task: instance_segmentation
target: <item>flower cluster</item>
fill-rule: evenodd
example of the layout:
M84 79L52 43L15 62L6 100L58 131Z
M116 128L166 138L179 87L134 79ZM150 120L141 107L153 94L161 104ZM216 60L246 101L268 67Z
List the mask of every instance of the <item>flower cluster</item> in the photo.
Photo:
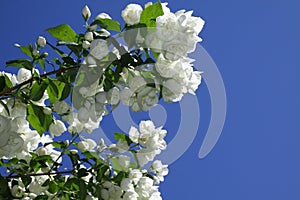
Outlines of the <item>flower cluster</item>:
M83 33L77 33L66 23L46 30L58 41L56 46L43 36L39 36L34 44L26 46L16 45L27 57L9 61L6 65L19 67L17 75L0 71L0 189L0 199L95 199L114 200L118 199L139 200L147 199L154 200L162 199L159 189L159 185L168 173L168 166L154 158L168 146L164 138L168 132L160 127L156 127L152 121L141 121L138 128L132 126L127 134L115 133L115 144L106 145L102 138L98 143L89 138L83 138L80 134L84 132L90 133L99 128L102 119L121 103L131 108L133 112L147 111L162 99L169 103L179 101L187 93L194 94L201 82L201 72L194 71L191 58L187 55L195 50L197 43L201 40L198 36L205 22L201 18L192 16L192 11L181 10L175 13L171 12L166 3L149 3L143 7L137 4L130 4L120 13L125 22L124 28L106 13L100 13L90 24L92 13L86 5L81 12L87 30ZM56 51L59 56L48 60L47 48ZM60 46L67 48L71 52L65 53ZM112 36L112 32L117 32L116 37Z
M156 18L156 23L147 28L139 28L142 13L155 5L148 3L145 7L145 11L139 4L129 4L122 12L122 16L127 25L131 29L124 33L126 39L129 43L136 44L136 49L145 52L152 51L155 58L148 58L147 62L140 62L141 57L136 56L132 63L128 63L128 67L123 69L120 74L121 76L110 88L110 92L103 89L106 94L107 101L101 101L113 105L117 105L120 101L125 105L129 106L133 112L138 112L142 110L147 111L153 106L157 104L159 99L162 98L167 102L173 102L180 101L184 94L188 93L195 94L195 91L201 82L201 72L195 71L192 66L193 59L189 58L187 54L194 51L197 43L202 40L198 36L204 26L204 21L199 17L192 16L192 11L185 12L185 10L181 10L175 13L171 12L166 3L160 4L163 13ZM92 42L89 49L90 53L86 60L85 66L89 68L100 67L99 72L105 76L105 71L107 71L107 65L103 64L103 60L109 63L125 58L129 51L129 46L122 44L119 48L115 48L110 55L108 50L110 43L103 39L96 39L92 41L93 37L88 37ZM90 32L86 33L95 35L98 33L94 31L93 33ZM84 69L84 74L88 71Z

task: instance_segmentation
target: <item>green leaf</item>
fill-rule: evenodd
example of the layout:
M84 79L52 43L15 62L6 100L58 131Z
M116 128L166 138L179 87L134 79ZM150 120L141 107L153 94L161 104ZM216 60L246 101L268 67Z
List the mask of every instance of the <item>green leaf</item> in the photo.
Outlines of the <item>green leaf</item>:
M88 175L89 174L86 169L82 168L78 170L77 174L78 178L84 177Z
M64 100L68 97L71 92L71 88L72 88L70 84L65 84L65 85L62 92L61 96L60 101Z
M56 102L61 98L63 91L65 87L65 83L62 82L55 79L51 79L50 77L49 81L49 85L47 89L47 90L49 97L50 104L54 104Z
M52 114L48 115L45 114L43 110L43 107L32 104L29 104L27 108L27 119L32 127L41 135L46 131L49 130L49 127L53 120L53 118Z
M0 174L0 196L7 194L9 190L8 186L8 182L7 179L3 178Z
M125 170L125 169L119 162L118 158L115 157L111 159L113 167L114 170L119 171Z
M59 191L59 187L57 183L54 181L50 181L49 184L48 191L53 194L57 193Z
M131 139L126 135L125 134L116 132L115 134L114 132L114 138L118 141L122 140L120 141L126 141L128 145L132 144L133 143Z
M32 58L32 52L33 48L31 44L27 47L25 46L21 46L20 49L22 52L31 58Z
M44 95L45 91L48 86L48 84L44 81L40 82L42 83L36 82L34 83L31 89L30 94L30 99L34 101L39 101Z
M120 25L117 21L110 19L107 18L103 19L96 19L91 25L91 26L96 25L97 25L102 28L107 30L111 30L119 32L121 31Z
M45 70L45 60L43 59L39 59L40 67L41 65L42 70Z
M52 36L61 41L72 42L76 42L77 37L75 36L77 35L75 31L68 25L67 24L63 24L55 27L49 28L46 31L50 33Z
M2 101L4 100L0 100L0 103L5 109L9 116L10 114L10 112L8 106L6 105L7 104Z
M9 66L14 66L22 68L25 68L30 70L34 67L33 66L30 60L26 59L24 59L20 58L20 59L11 60L6 62L6 65Z
M39 195L33 200L48 200L48 195Z
M146 24L147 27L155 27L156 25L156 21L155 23L156 18L164 14L161 3L159 2L156 3L145 8L141 14L140 21L141 24Z
M23 183L25 186L26 187L31 183L32 179L30 176L21 176L21 179Z
M79 199L82 200L86 200L87 194L87 188L86 184L83 180L79 180L79 189L80 187L79 194Z
M8 76L4 74L5 79L5 83L8 88L14 87L13 86L13 85L11 81Z

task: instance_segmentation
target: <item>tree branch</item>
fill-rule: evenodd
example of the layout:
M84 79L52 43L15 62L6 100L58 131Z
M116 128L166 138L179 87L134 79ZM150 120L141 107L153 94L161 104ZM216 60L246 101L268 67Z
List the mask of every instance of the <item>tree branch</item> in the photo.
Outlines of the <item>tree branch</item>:
M8 93L14 92L13 91L21 88L21 87L30 83L34 80L34 78L30 78L30 79L15 86L7 89L0 92L0 96L2 96ZM57 70L52 71L45 74L43 74L39 77L41 78L49 76L53 74L61 73L69 70L75 69L81 67L79 66L72 66L74 67L65 68L61 68Z
M49 176L51 175L66 174L72 174L70 173L74 172L74 170L67 170L69 171L54 172L39 173L33 174L16 175L10 175L3 178L9 179L14 178L19 178L23 176L29 177L32 176L41 176L45 175Z

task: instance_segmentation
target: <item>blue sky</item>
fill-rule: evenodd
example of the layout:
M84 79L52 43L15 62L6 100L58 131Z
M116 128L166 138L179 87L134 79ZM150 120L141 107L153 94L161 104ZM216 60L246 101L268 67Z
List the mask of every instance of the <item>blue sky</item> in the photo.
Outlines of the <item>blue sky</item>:
M165 200L183 199L194 200L218 200L222 199L239 200L264 200L268 199L277 200L287 199L292 200L300 199L300 133L299 129L300 93L299 87L300 57L300 20L299 3L294 0L281 1L275 0L264 0L240 1L236 0L220 1L190 0L192 1L173 1L168 3L172 11L181 9L194 10L194 14L202 17L207 22L201 34L203 40L202 45L212 57L216 63L223 78L227 95L227 113L226 122L220 140L210 154L203 160L198 159L198 153L208 126L210 117L210 97L204 82L196 93L201 111L201 117L198 133L193 143L183 156L170 166L170 173L161 187L161 191ZM101 12L108 12L114 19L121 20L120 13L126 4L134 1L122 1L118 0L102 1L98 0L82 1L27 1L10 0L1 2L0 22L1 26L0 37L0 70L4 69L5 61L22 56L12 45L16 42L20 44L26 44L35 40L39 34L46 35L44 29L67 22L76 30L82 30L81 10L85 4L89 5L94 17ZM178 115L180 115L178 104L170 105L164 105L168 115L166 126L169 131L168 141L172 139L178 127ZM112 118L103 120L103 127L113 122ZM137 116L131 116L136 120L147 117L145 113ZM147 1L138 1L142 4Z

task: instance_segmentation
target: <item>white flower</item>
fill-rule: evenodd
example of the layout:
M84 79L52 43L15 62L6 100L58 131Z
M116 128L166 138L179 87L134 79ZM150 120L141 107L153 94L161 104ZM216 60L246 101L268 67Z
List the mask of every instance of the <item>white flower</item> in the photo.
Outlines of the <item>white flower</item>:
M114 87L107 92L107 96L108 102L112 105L117 105L119 103L120 99L120 91L118 87Z
M83 139L82 141L78 142L78 148L82 151L94 151L94 150L97 145L95 141L91 139Z
M201 80L202 78L201 76L202 72L197 71L193 71L187 85L188 92L194 95L196 94L194 93L197 89L200 84L201 84Z
M122 190L126 191L133 190L134 190L134 185L133 187L132 180L130 178L126 178L122 180L120 185Z
M129 147L126 141L120 140L119 140L116 145L116 146L118 153L124 153L128 151Z
M106 13L101 13L97 15L96 19L111 19L110 15Z
M32 52L33 57L34 56L38 56L40 52L38 50L34 49Z
M37 40L37 44L38 46L43 48L46 44L46 39L44 37L40 36L39 36Z
M140 179L140 178L144 177L143 176L142 172L138 169L130 169L129 172L129 177L136 185Z
M43 187L42 185L47 179L47 177L45 176L38 176L40 177L35 177L28 187L28 188L30 192L38 195L42 193L48 189L48 187Z
M179 73L181 73L181 66L178 66L181 64L179 60L175 61L170 60L165 58L163 55L164 54L160 54L158 58L156 63L155 64L155 68L158 73L162 76L166 78L171 78L178 74Z
M52 124L50 125L49 130L50 134L53 136L59 136L67 130L65 125L62 121L58 120L54 120Z
M12 120L11 119L0 115L0 139L1 137L0 144L0 157L5 156L9 156L14 155L15 152L19 150L20 150L24 143L24 141L17 132L13 130L14 128L12 124Z
M106 92L98 92L100 93L96 94L96 101L99 103L103 104L107 103Z
M151 168L154 173L155 173L157 177L160 181L164 181L164 176L166 176L167 175L169 171L168 170L168 165L163 165L161 161L159 160L155 160L152 164Z
M110 199L113 199L115 200L122 199L120 198L123 193L122 189L118 186L112 185L114 186L110 187L108 191L109 191L109 195Z
M132 126L130 129L129 133L129 137L134 143L138 143L139 135L140 134L136 128Z
M89 110L85 107L81 107L80 109L79 107L78 114L78 120L82 123L86 123L88 122L90 118L90 114Z
M105 40L97 39L95 40L91 43L90 52L90 54L96 58L96 59L100 60L106 56L109 52L108 45L107 47L107 42Z
M93 39L93 33L92 32L89 32L85 33L85 40L90 41L94 40Z
M157 52L161 52L162 50L162 46L164 41L161 40L158 36L156 32L153 32L148 34L147 33L145 41L146 47L146 48L150 48L155 51Z
M62 115L60 114L65 114L70 112L72 108L71 107L66 101L58 101L56 102L55 102L53 106L54 106L53 109L56 113Z
M134 93L127 87L125 87L122 91L121 89L120 96L120 100L121 100L123 104L128 106L132 104L131 99L134 95Z
M138 159L138 164L142 167L148 163L148 162L153 160L154 159L156 155L160 154L161 152L160 150L146 149L141 149L136 153L137 161Z
M187 53L190 53L196 50L196 44L201 41L201 38L193 34L189 34L189 35L183 33L179 33L174 40L169 41L163 44L163 48L165 51L165 57L168 59L172 60L176 60L187 55Z
M32 75L31 71L24 68L20 68L18 71L17 76L17 81L20 83L22 83L28 80L32 77Z
M129 82L129 87L132 92L138 92L143 88L145 87L147 83L146 82L144 78L140 76L136 76L132 78Z
M12 189L11 190L11 194L15 197L21 198L26 190L25 189L25 188L18 185L14 185Z
M122 12L122 17L126 24L131 25L133 25L139 23L140 19L140 16L143 10L143 9L140 5L136 4L129 4Z
M90 10L87 5L82 9L82 15L86 22L91 16L91 14Z
M44 114L48 115L52 114L52 112L51 108L47 107L43 107L43 110Z
M88 49L90 46L90 42L85 40L84 40L82 44L82 46L84 49Z
M133 190L127 190L124 195L123 198L125 200L138 200L139 195Z
M165 2L166 3L161 3L164 14L166 14L170 13L170 9L166 6L169 4Z
M176 17L177 16L179 23L181 26L182 31L186 33L192 33L196 35L198 35L201 31L202 30L205 23L204 20L199 17L193 17L192 15L193 11L190 11L186 12L183 10L181 10L175 13Z
M162 95L165 101L168 102L175 102L180 101L183 96L183 89L182 85L181 85L173 79L169 79L163 82L163 84Z
M165 41L169 41L175 38L176 36L179 32L179 25L177 19L177 18L174 13L170 13L157 17L156 22L156 27L157 35L161 40Z
M101 198L105 200L108 200L109 198L109 194L108 190L104 189L103 188L100 192L101 194Z
M123 168L124 169L128 168L130 164L130 157L123 155L121 155L117 157L119 162L119 163Z

